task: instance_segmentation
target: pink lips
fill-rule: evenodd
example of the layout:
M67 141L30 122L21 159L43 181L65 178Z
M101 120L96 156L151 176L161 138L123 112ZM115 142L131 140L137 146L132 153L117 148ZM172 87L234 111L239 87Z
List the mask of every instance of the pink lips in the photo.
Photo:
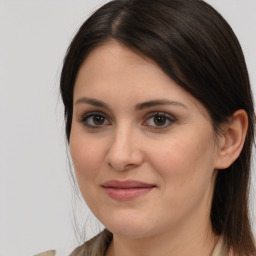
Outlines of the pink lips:
M107 194L112 198L118 200L122 201L131 200L136 198L149 192L154 188L156 187L155 185L151 184L144 183L139 181L131 180L123 181L115 180L111 180L106 182L102 184L102 186Z

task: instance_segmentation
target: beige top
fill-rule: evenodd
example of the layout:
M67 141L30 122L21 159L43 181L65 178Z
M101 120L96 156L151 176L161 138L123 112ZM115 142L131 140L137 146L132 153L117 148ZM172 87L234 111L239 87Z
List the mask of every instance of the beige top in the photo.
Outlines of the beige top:
M223 244L223 240L220 236L220 238L217 243L213 251L212 256L231 256L231 254L229 254L227 249L226 249ZM71 256L71 251L70 254L64 254L58 251L54 250L50 250L36 255L34 256ZM79 255L79 254L80 253L76 254ZM73 253L72 255L74 255Z
M229 254L227 248L225 248L224 244L223 246L223 241L222 237L220 237L213 251L212 256L231 256L230 252Z

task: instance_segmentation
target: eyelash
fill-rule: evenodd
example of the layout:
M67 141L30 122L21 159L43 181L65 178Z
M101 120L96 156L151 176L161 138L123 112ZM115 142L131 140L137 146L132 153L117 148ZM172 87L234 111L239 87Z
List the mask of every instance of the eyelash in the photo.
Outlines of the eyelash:
M163 112L153 112L155 113L151 113L146 116L146 120L142 123L143 126L147 126L152 128L155 129L164 129L168 127L176 121L174 117L170 115ZM109 120L108 119L107 114L106 116L103 112L99 112L95 111L97 112L90 112L84 115L81 119L81 121L86 127L95 129L96 128L101 128L106 125L109 125L111 124ZM157 126L156 124L154 125L147 124L148 121L153 118L153 122L155 121L154 118L159 118L157 117L164 118L164 124L162 125ZM90 118L94 118L97 117L105 119L100 121L103 121L103 123L98 125L96 124L89 124L89 121L93 121L92 122L95 120L90 120Z

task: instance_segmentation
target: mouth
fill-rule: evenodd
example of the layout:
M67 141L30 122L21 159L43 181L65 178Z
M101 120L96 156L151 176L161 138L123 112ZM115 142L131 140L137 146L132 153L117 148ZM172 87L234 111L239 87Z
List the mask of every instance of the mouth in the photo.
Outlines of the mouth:
M109 197L116 200L123 201L132 200L145 194L146 194L156 187L156 185L142 182L133 180L122 181L116 180L111 180L102 184L102 186L105 191Z

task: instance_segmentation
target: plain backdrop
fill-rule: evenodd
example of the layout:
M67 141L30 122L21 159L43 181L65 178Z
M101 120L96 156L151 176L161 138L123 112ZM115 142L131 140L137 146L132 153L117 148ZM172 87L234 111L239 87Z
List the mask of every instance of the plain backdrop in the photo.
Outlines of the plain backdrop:
M97 0L0 0L0 125L0 256L20 256L31 255L47 249L77 245L76 235L73 228L72 199L73 191L70 181L64 134L63 111L58 86L63 57L70 41L81 24L91 13L105 1ZM254 93L256 89L256 35L255 31L256 17L256 0L208 0L230 23L241 43L247 62ZM254 188L251 194L251 205L254 216L256 211ZM94 225L88 232L89 236L93 235ZM85 208L81 216L90 212ZM256 188L255 174L252 182Z

